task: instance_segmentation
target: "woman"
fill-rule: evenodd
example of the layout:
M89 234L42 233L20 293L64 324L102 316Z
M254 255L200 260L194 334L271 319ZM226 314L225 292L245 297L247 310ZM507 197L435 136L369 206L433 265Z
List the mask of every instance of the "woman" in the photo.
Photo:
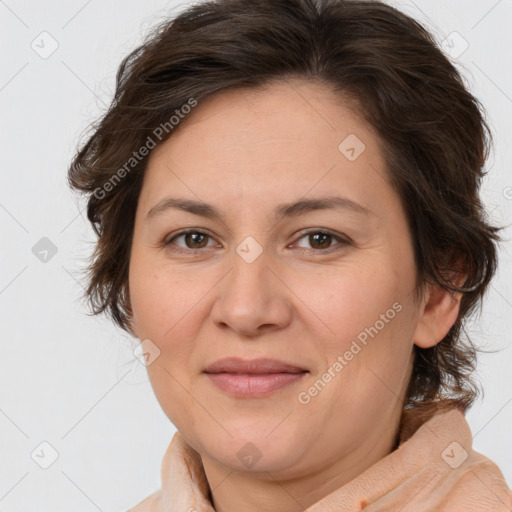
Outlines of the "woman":
M99 236L87 291L94 313L108 312L116 324L140 339L140 354L161 407L178 430L162 460L162 488L134 507L134 511L389 511L509 511L511 493L497 465L472 449L471 431L463 415L478 395L471 377L476 349L461 338L464 322L482 298L495 271L499 228L487 225L478 190L488 149L489 132L478 102L465 88L458 73L421 25L392 7L376 1L313 0L275 1L224 0L199 3L166 23L120 64L114 102L70 166L70 185L88 194L88 217Z

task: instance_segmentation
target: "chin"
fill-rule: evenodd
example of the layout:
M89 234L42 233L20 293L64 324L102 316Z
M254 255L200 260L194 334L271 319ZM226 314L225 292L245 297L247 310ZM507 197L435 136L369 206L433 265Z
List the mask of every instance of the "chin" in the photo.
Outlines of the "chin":
M196 446L203 446L195 449L201 453L205 454L231 469L236 471L267 472L284 471L297 465L302 458L302 451L297 448L304 445L302 441L293 437L284 429L280 431L278 436L269 436L269 434L276 426L275 421L271 428L266 428L259 431L247 420L246 428L234 429L227 423L225 427L231 435L223 431L222 435L212 436L210 432L201 433L198 437L200 443L190 443Z

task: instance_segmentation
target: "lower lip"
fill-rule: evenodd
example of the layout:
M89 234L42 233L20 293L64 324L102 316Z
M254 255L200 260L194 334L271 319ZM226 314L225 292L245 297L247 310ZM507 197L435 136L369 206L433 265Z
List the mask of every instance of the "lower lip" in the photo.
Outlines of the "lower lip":
M212 382L221 390L231 395L238 397L258 397L265 396L279 389L300 381L307 372L301 372L299 373L284 373L262 374L242 374L224 373L206 374Z

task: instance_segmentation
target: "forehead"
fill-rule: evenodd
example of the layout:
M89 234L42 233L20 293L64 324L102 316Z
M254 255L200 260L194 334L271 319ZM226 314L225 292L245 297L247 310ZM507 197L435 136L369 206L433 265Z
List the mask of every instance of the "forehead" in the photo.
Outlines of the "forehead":
M295 79L284 81L275 81L256 88L239 87L225 90L202 99L198 101L198 105L185 116L173 131L169 140L155 149L153 155L165 150L165 147L176 145L180 142L188 142L192 136L204 145L211 141L217 143L219 139L244 145L255 150L257 144L264 142L288 143L292 144L297 141L317 147L319 151L325 151L331 148L337 149L340 135L358 134L360 138L372 145L372 139L378 139L377 134L369 124L365 122L356 102L347 95L334 90L326 84L311 80ZM326 135L330 135L324 144L319 144L319 138L325 139Z
M182 120L167 140L152 151L146 170L141 198L147 206L162 197L163 189L176 190L197 198L214 195L227 204L234 199L250 201L257 197L260 205L279 193L281 200L292 200L312 192L324 195L335 190L353 195L353 200L362 200L362 191L379 193L379 189L386 185L384 160L376 133L343 97L323 84L298 80L274 83L258 89L241 88L224 91L199 101L197 106Z

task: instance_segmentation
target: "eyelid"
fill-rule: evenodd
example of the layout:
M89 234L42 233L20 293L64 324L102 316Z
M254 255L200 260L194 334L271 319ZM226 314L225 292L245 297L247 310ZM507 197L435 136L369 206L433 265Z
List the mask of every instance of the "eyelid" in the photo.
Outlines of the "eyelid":
M300 231L295 235L298 239L302 238L307 235L317 233L328 234L337 239L338 241L346 243L353 243L349 236L336 232L327 228L307 228L307 229Z
M344 246L353 243L350 237L335 232L326 228L308 228L298 232L295 236L297 239L294 245L307 235L320 233L332 236L338 243L325 249L311 249L300 247L298 249L310 252L319 253L329 253L336 249L339 246ZM213 240L216 238L207 229L201 228L187 228L177 232L164 240L163 245L165 247L171 246L173 240L179 237L190 233L206 235ZM192 249L177 246L171 249L172 251L186 253L192 253L206 250L208 246L202 248Z
M171 245L171 241L178 237L191 233L198 234L206 235L213 240L216 238L207 230L203 228L187 228L182 230L181 230L176 233L171 235L164 240L162 246L166 247ZM185 249L178 246L177 251L180 252L191 252L204 250L206 248L196 249Z

